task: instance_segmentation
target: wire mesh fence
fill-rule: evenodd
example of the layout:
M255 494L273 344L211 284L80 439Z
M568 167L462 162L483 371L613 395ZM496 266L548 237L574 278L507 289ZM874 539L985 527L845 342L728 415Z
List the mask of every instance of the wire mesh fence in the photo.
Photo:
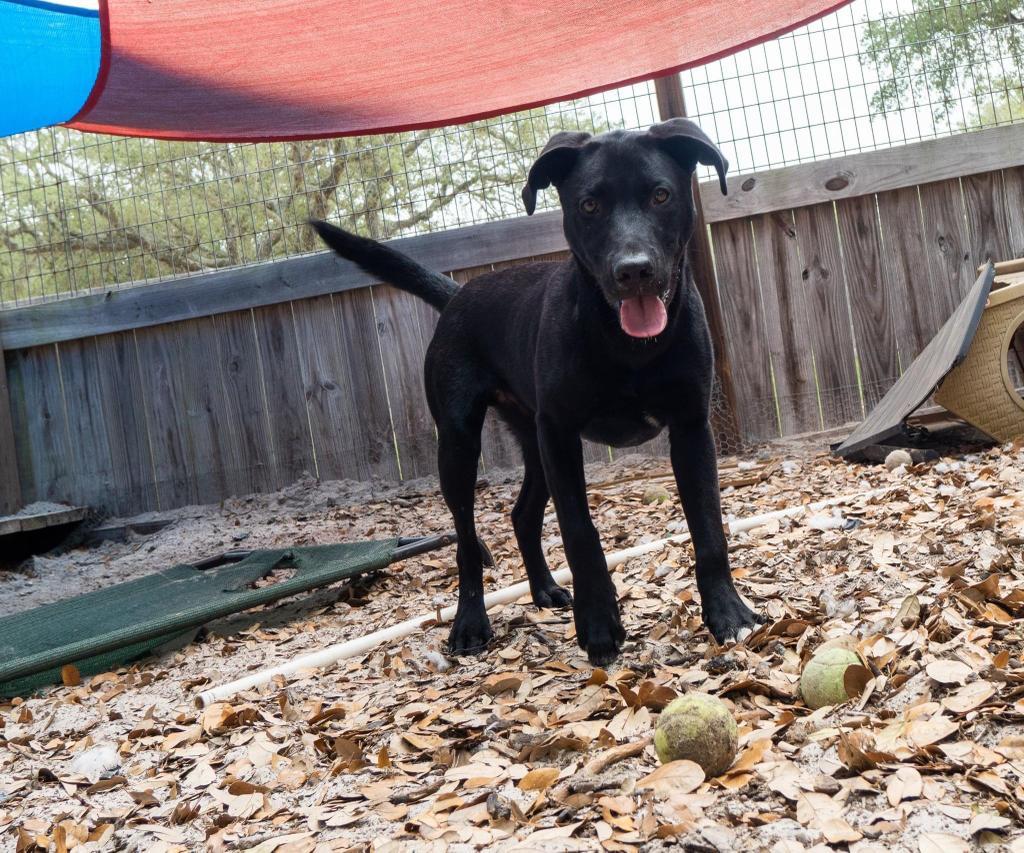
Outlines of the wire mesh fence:
M252 264L318 249L305 222L311 216L328 218L380 239L521 215L519 190L530 163L551 133L563 129L643 128L658 119L653 84L645 83L582 99L465 125L374 137L259 144L184 143L96 136L57 127L0 139L0 308L227 267ZM736 172L747 172L912 142L1024 119L1024 8L1023 0L858 0L840 11L785 36L682 74L689 112L722 147ZM555 206L554 193L545 193L540 206Z

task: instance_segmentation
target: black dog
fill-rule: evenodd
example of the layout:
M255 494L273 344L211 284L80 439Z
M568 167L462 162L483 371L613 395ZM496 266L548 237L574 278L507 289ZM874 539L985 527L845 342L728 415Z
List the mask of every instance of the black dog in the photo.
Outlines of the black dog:
M485 412L494 406L518 437L525 464L524 482L511 516L535 603L541 607L573 607L578 642L596 666L615 660L625 636L600 540L588 510L580 436L616 447L639 445L669 428L672 465L696 553L696 575L705 622L718 642L743 638L759 621L737 594L731 578L721 516L715 447L708 419L714 359L703 306L686 261L686 247L695 227L691 177L698 162L716 167L724 193L726 159L695 123L676 118L643 132L559 133L552 138L530 170L523 196L527 212L533 214L537 192L552 184L558 189L571 259L564 262L535 263L480 276L461 288L389 247L320 222L312 223L329 247L379 279L423 298L442 313L425 361L426 393L438 429L440 485L458 534L459 602L448 644L456 655L481 650L493 635L483 604L482 570L485 550L477 537L474 520L474 492ZM553 499L573 580L574 598L552 579L541 546L542 521L549 495Z

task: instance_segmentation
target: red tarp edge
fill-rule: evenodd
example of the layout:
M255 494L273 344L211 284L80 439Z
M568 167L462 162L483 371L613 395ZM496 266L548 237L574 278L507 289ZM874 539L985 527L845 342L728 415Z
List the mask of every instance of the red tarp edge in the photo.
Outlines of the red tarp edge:
M448 114L444 103L436 102L436 116L428 120L401 121L401 106L396 103L391 113L393 121L381 124L362 122L347 127L344 120L318 118L316 104L308 104L308 120L316 125L296 132L274 127L277 104L269 97L265 110L259 110L246 129L221 132L214 127L199 130L187 127L136 126L122 108L118 122L94 120L110 112L112 77L117 78L123 90L131 85L133 57L125 57L124 47L119 52L117 25L112 26L112 5L125 6L138 5L138 0L99 0L103 47L101 66L94 89L78 115L66 126L90 132L186 141L282 141L395 132L459 124L535 108L560 101L581 97L693 68L791 32L848 4L849 0L825 0L821 3L805 2L796 5L812 8L809 14L785 22L743 41L725 44L716 50L665 68L650 68L630 77L601 81L598 85L554 91L548 96L522 101L513 100L478 112ZM230 113L217 98L229 107L231 95L212 90L210 96L198 85L190 93L206 106L206 111L195 111L208 121L209 111L220 108L226 117ZM287 104L281 120L287 125L304 118L305 104ZM708 7L735 5L721 0L701 0ZM148 115L161 118L161 111L151 98ZM220 5L247 8L235 0L221 0ZM170 7L187 5L191 0L169 0ZM139 33L140 17L137 12L132 23L135 33ZM152 6L145 0L150 16L156 16ZM763 5L777 7L785 4L769 1ZM594 0L578 0L573 5L584 5ZM337 105L344 109L344 98L339 98ZM514 81L517 69L512 68L510 78ZM187 88L176 84L169 91ZM254 99L257 95L250 93L241 96ZM566 84L571 84L571 75L566 75ZM165 18L163 24L165 30L170 26ZM336 81L340 89L345 81Z

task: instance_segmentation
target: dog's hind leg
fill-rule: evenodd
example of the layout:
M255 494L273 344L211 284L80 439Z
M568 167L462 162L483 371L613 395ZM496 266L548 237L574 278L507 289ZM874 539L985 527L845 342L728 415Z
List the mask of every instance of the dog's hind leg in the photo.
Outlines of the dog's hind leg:
M487 405L481 402L470 406L462 415L446 412L438 422L438 456L440 487L446 503L452 515L458 540L457 561L459 573L458 606L449 637L449 651L456 655L478 652L485 647L493 635L484 605L483 568L486 550L477 536L474 517L475 486L481 447L481 434Z
M549 496L535 433L518 429L517 433L523 453L525 472L520 492L511 514L512 523L528 577L534 603L540 608L563 608L571 606L572 598L569 592L554 581L546 561L541 544L543 519Z

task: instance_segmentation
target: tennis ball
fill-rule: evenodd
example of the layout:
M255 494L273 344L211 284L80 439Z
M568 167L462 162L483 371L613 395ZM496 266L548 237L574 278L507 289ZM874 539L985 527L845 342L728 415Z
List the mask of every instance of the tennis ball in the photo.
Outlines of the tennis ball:
M885 467L891 471L902 465L908 467L914 463L911 454L904 450L897 449L890 452L886 457L884 461Z
M860 690L851 684L855 692L848 690L846 675L849 667L856 667L860 670L864 669L857 654L849 649L837 646L820 648L805 665L800 681L800 692L806 705L813 709L844 703L859 694ZM861 690L864 683L860 683Z
M737 725L728 707L719 699L708 694L693 692L677 698L667 705L659 716L654 737L654 744L659 760L663 763L684 759L697 763L704 771L707 778L718 776L728 770L735 758L738 744Z
M642 501L645 505L660 504L671 500L670 494L666 488L658 483L647 487L643 495Z

